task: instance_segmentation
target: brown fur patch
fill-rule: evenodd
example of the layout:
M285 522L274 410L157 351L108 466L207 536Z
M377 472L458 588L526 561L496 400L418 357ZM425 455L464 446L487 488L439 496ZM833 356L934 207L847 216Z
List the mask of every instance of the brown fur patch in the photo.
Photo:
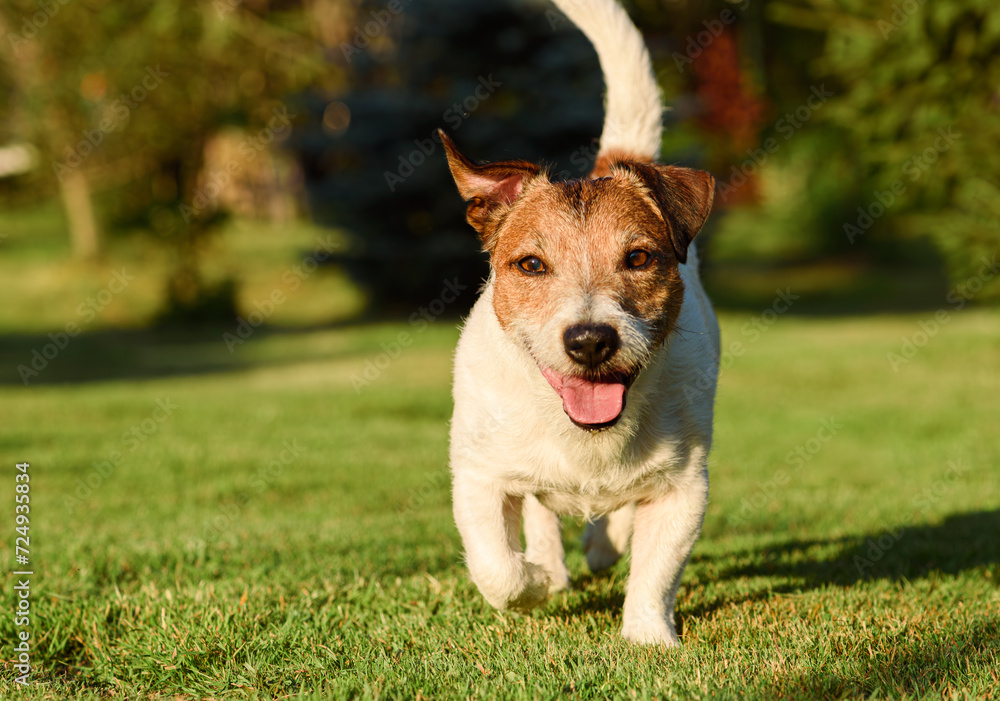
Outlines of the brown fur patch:
M493 163L476 163L465 157L442 129L437 132L446 151L449 167L461 195L467 203L466 220L480 235L484 250L491 252L495 245L495 234L498 226L514 201L519 198L525 186L537 177L543 177L538 166L527 161L516 160Z
M707 172L680 167L657 164L646 164L627 161L612 163L612 171L622 171L633 174L640 179L654 202L667 227L678 260L684 264L687 259L687 248L700 230L709 216L714 198L715 179Z
M621 173L615 177L546 184L527 191L502 223L493 257L495 275L494 307L501 325L509 329L514 317L544 319L556 314L566 299L581 295L605 294L617 301L624 310L653 328L655 345L660 343L676 322L683 299L683 287L677 267L678 261L660 214L636 177ZM647 250L655 258L645 269L629 269L625 263L627 255L635 249ZM538 256L548 268L544 275L527 275L516 264L529 255Z
M649 163L649 159L635 155L625 151L619 150L610 150L608 151L599 153L595 161L594 167L588 177L591 179L610 176L612 173L612 167L616 162L625 161L639 163Z
M610 152L600 155L590 179L551 183L538 166L522 160L489 164L475 163L462 155L444 132L439 132L457 188L468 203L467 220L480 234L494 270L494 310L505 331L516 334L516 328L537 328L587 299L604 298L614 300L622 312L643 322L651 334L651 352L676 325L685 292L677 264L686 262L688 246L707 218L714 194L714 181L708 173L628 158L628 154ZM638 248L654 256L648 266L632 270L626 263L627 255ZM540 258L546 268L543 274L527 274L517 263L530 255ZM609 370L633 371L638 368L613 367Z

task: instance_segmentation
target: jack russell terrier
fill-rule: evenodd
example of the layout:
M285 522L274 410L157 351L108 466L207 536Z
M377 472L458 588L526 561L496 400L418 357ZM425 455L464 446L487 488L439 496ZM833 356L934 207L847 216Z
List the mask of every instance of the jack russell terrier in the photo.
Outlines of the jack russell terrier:
M549 594L570 586L560 534L560 513L588 518L583 545L592 572L611 567L631 543L631 562L623 613L623 637L636 643L678 645L673 613L681 576L701 528L708 498L707 458L712 438L713 406L720 348L717 321L700 280L696 252L690 244L707 219L713 202L714 179L706 172L656 163L661 141L661 98L644 40L616 0L555 0L555 4L587 35L597 51L607 87L605 121L595 168L588 178L553 183L539 165L519 160L479 164L463 156L444 132L439 132L456 186L467 204L467 218L490 256L491 274L463 329L455 357L451 441L454 514L473 581L491 606L524 612L543 603ZM520 523L523 517L526 549L521 548Z

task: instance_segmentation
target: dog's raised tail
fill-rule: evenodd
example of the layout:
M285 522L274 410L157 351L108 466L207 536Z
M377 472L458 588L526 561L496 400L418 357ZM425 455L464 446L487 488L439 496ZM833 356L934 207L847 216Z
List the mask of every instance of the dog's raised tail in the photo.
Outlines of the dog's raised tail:
M596 49L606 84L605 118L598 157L597 171L601 169L602 157L628 157L640 160L656 160L660 152L663 107L659 88L653 71L650 57L643 38L617 0L553 0L554 4L586 35Z

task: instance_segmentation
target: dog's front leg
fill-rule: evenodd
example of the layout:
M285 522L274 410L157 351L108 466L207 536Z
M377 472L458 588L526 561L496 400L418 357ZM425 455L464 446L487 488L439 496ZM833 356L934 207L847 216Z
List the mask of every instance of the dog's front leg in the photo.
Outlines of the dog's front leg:
M632 560L623 614L623 636L633 642L643 644L664 644L675 647L679 642L674 621L674 607L682 573L701 529L707 503L708 487L707 471L703 469L699 473L655 500L643 502L637 505L632 543Z
M525 611L538 606L547 598L549 587L549 578L543 567L529 562L525 558L520 545L520 526L523 498L506 493L495 484L468 476L456 475L453 487L454 516L466 551L468 567L473 581L490 604L497 608Z
M526 548L526 559L531 563L541 565L549 575L549 592L555 592L569 588L570 584L569 570L566 568L561 535L561 524L559 516L543 506L534 494L528 494L525 498L523 507Z

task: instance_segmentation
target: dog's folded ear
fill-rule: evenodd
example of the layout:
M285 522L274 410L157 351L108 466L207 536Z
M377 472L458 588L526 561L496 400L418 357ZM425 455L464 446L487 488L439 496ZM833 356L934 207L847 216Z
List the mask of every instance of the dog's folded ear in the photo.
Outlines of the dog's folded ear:
M711 211L714 198L715 180L708 172L675 166L627 161L614 164L638 177L654 201L665 224L678 261L685 264L687 257L687 250L691 242L704 225Z
M492 163L475 163L460 153L454 143L440 128L437 133L446 151L449 167L460 194L467 203L466 217L469 224L480 234L485 250L491 252L495 246L496 227L500 219L520 196L526 184L537 177L544 177L540 167L527 161L517 160Z

